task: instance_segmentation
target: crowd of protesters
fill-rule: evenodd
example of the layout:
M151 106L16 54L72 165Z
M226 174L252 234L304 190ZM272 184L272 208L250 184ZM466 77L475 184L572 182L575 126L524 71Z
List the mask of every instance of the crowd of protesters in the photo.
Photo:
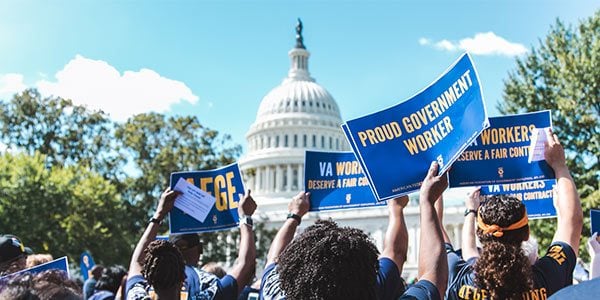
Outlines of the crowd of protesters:
M174 235L167 240L156 240L159 227L178 199L179 192L168 189L161 195L154 213L133 252L128 270L120 266L96 266L83 286L68 278L64 272L50 270L34 274L19 271L53 259L48 255L35 255L14 235L0 235L0 277L0 299L221 299L510 299L593 299L600 291L600 244L595 233L589 241L591 280L573 286L573 272L576 265L583 221L581 205L574 182L567 167L563 148L556 136L551 134L546 145L545 159L556 175L557 183L554 192L554 203L557 213L557 223L552 243L541 258L537 256L537 243L528 243L530 236L527 212L523 203L514 197L503 195L481 197L477 188L465 199L466 211L460 249L451 243L443 227L443 193L448 186L447 173L438 175L438 164L433 161L419 191L420 231L418 262L418 280L407 285L401 277L408 250L408 234L404 218L408 197L404 196L388 201L389 221L381 253L366 233L356 228L338 226L333 220L318 220L298 235L296 230L310 209L309 193L301 192L290 201L288 216L271 243L263 273L256 276L256 251L252 220L257 205L248 191L239 202L240 240L236 264L227 272L216 263L199 267L202 245L197 234Z

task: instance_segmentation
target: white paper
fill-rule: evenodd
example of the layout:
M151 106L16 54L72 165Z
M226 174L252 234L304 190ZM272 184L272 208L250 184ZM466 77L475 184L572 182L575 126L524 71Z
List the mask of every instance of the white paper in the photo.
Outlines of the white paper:
M551 129L547 127L545 128L536 128L532 131L530 139L529 153L528 162L531 163L537 161L545 160L544 154L546 141L547 141L547 137L546 133Z
M174 190L182 193L177 199L174 204L174 206L180 209L185 213L191 216L201 222L203 223L216 201L215 197L192 184L188 182L183 178L180 178L174 188Z

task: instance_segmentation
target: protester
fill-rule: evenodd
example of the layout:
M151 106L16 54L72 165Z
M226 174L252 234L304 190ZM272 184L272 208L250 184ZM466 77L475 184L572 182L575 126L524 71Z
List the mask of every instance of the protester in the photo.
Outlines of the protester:
M9 274L17 272L26 268L26 262L27 256L26 251L24 245L19 238L13 235L5 235L0 235L0 277Z
M186 277L185 284L186 290L194 297L205 299L210 299L214 298L223 299L237 299L238 295L249 282L252 278L254 273L256 254L256 248L254 239L252 219L251 218L257 206L250 194L249 189L238 205L238 211L241 220L240 225L240 246L237 260L230 273L226 274L223 269L220 277L203 270L198 269L199 258L202 253L202 245L197 234L172 235L169 239L178 247L182 254L186 265L185 270Z
M127 272L124 267L118 265L105 268L102 273L95 286L93 295L87 299L91 300L114 300L118 289L124 276L126 276Z
M185 277L184 270L185 266L182 255L176 247L168 241L160 240L155 240L160 224L165 217L173 208L175 199L181 193L167 189L161 196L154 214L134 250L129 267L126 294L128 300L140 300L150 298L149 289L153 288L155 295L155 299L164 300L179 300L181 288Z
M95 286L97 282L97 281L101 276L103 272L104 268L102 265L94 265L90 271L90 273L88 279L84 282L83 287L83 296L84 300L87 300L94 292Z
M51 254L31 254L27 256L26 263L26 268L28 269L33 267L39 265L50 262L54 259Z
M78 300L82 299L81 291L78 285L72 280L68 279L66 272L62 270L57 270L53 269L44 271L36 274L32 274L27 272L17 275L9 280L6 286L0 293L0 300Z
M556 135L552 135L550 130L545 151L545 160L555 172L557 180L557 196L555 200L558 223L553 240L545 256L539 259L532 265L521 249L521 243L529 238L529 231L527 213L524 204L516 198L504 195L488 196L477 210L477 235L483 246L482 254L478 253L471 242L471 247L463 246L462 253L464 260L454 252L450 241L446 237L449 272L450 270L447 299L543 299L571 283L579 243L583 217L579 198L572 178L566 165L564 151ZM475 218L474 214L467 214L466 218ZM465 220L465 224L474 222Z
M293 241L294 232L309 208L309 194L301 192L288 204L290 214L271 244L261 286L261 299L395 299L402 294L400 276L403 265L406 259L408 235L404 221L403 210L408 201L406 196L388 201L389 223L385 238L383 251L378 260L378 250L365 233L358 229L347 227L339 227L335 222L328 220L318 220ZM421 244L419 256L419 274L421 280L405 292L403 297L413 297L417 299L439 299L446 286L447 271L440 228L433 207L433 202L447 186L447 178L433 175L438 171L437 163L433 163L425 180L421 192Z

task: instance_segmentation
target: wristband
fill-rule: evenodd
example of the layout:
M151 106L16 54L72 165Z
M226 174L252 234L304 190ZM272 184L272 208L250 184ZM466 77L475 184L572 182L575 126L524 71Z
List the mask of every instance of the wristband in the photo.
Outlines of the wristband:
M148 224L153 223L158 224L156 225L160 225L162 224L162 220L157 218L156 218L153 217L149 219Z
M301 218L302 218L301 216L290 212L287 216L287 219L291 219L289 218L296 220L299 226L301 223Z
M469 215L471 213L473 213L476 217L477 215L477 210L473 209L466 209L464 213L464 215L465 217Z
M244 224L245 225L250 226L248 227L253 228L253 220L251 216L247 215L243 215L239 217L240 225Z

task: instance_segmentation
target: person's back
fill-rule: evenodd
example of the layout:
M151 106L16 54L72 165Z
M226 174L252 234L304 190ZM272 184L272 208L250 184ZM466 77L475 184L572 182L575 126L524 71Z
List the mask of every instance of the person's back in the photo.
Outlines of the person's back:
M433 163L423 184L424 188L421 194L421 220L423 234L429 237L420 240L421 248L419 255L419 275L422 280L406 291L402 291L401 271L406 258L408 243L408 235L404 221L403 210L409 199L405 196L388 201L389 223L381 256L369 237L359 229L339 226L331 220L318 220L292 241L295 230L310 207L309 193L300 192L288 205L289 215L272 242L267 258L267 264L262 277L260 292L260 299L378 299L382 300L397 299L401 294L403 299L439 299L444 292L446 285L447 272L441 232L433 207L434 199L439 196L448 184L445 176L434 176L437 171L437 164Z
M484 247L481 255L472 249L471 254L464 260L455 253L450 245L448 245L448 263L450 272L447 299L544 299L562 288L571 284L580 237L582 224L582 215L580 201L573 181L566 166L564 151L555 135L550 134L545 152L546 161L554 170L557 180L555 200L558 224L552 243L544 256L540 258L532 265L521 249L521 243L529 238L529 230L527 214L524 204L516 198L504 195L490 196L477 210L477 236ZM463 248L463 253L469 249Z

